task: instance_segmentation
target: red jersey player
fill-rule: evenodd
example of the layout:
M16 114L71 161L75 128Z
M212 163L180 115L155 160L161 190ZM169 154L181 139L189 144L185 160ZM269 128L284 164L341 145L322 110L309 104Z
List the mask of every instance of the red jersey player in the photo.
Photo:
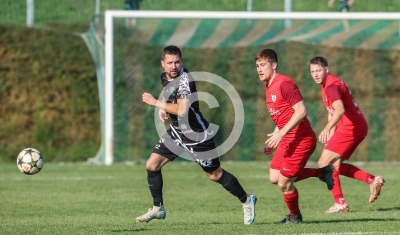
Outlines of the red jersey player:
M329 73L328 64L326 59L318 56L310 60L309 65L311 74L316 83L321 85L321 92L323 101L328 111L328 122L325 127L321 132L318 138L320 142L325 144L323 151L318 161L318 166L321 167L331 164L335 167L332 176L335 183L331 192L335 202L333 206L328 209L325 213L348 212L349 208L343 195L340 184L339 175L342 175L362 181L370 185L370 193L369 202L371 203L375 201L379 195L382 187L385 181L382 177L373 175L366 172L353 165L343 162L349 159L359 144L363 141L367 134L368 130L368 125L362 113L345 83L339 78Z
M266 106L276 126L275 131L267 136L269 137L265 144L264 152L269 155L275 147L276 150L271 162L269 176L271 182L278 185L282 192L284 200L289 210L289 214L282 221L276 222L279 224L302 223L302 217L299 207L299 194L294 184L298 176L303 179L308 177L300 176L308 160L315 149L317 140L308 120L306 117L307 113L300 90L294 82L288 77L277 72L278 62L278 58L276 52L271 49L263 49L256 55L255 60L258 74L261 81L266 83Z

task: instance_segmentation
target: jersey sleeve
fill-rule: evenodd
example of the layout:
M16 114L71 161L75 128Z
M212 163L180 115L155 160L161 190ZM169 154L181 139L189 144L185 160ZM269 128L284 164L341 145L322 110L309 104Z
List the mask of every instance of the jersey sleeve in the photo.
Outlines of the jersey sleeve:
M337 85L331 84L325 88L325 93L329 101L332 103L335 101L340 100L341 98L342 93L339 86Z
M286 81L281 83L281 91L283 98L287 101L290 106L292 106L299 102L303 100L303 98L297 85L293 82Z

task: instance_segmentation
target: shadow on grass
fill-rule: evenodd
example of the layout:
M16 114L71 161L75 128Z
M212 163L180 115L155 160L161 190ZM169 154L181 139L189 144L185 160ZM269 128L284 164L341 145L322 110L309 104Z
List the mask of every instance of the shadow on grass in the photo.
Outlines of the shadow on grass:
M110 231L114 233L129 232L135 232L146 231L149 229L145 229L142 228L138 229L124 229L112 230Z
M378 208L377 211L396 211L400 210L400 207L394 207L390 208Z

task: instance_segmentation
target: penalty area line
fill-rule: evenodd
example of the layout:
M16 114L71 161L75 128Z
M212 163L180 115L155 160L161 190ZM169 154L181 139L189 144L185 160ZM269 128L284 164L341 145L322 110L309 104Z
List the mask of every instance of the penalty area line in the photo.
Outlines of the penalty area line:
M308 233L292 234L295 235L357 235L372 234L376 235L385 234L400 234L400 232L334 232L330 233ZM287 235L285 234L279 234L282 235Z

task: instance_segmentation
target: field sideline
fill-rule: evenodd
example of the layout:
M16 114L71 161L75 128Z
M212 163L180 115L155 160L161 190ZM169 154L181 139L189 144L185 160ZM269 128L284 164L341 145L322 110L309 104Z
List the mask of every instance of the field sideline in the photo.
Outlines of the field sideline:
M384 177L386 182L381 195L375 203L368 204L369 187L361 182L342 177L342 185L346 199L350 207L350 213L332 214L323 213L333 204L332 198L325 185L317 179L310 179L296 183L300 194L300 202L304 223L300 225L275 225L274 222L282 219L288 212L277 187L268 182L268 162L257 162L239 163L223 162L223 167L237 176L247 192L257 194L256 221L250 226L243 225L243 216L240 202L228 193L218 184L210 182L200 168L194 162L174 162L163 168L164 184L164 200L168 215L164 221L152 221L148 223L137 223L135 217L147 211L152 203L146 180L147 175L143 164L130 166L122 164L116 164L110 167L90 165L82 163L45 163L43 170L33 177L19 173L16 164L0 164L0 217L1 223L0 235L31 234L183 234L313 234L400 234L400 206L397 191L400 186L398 172L400 168L399 164L371 165L364 167L370 172Z

